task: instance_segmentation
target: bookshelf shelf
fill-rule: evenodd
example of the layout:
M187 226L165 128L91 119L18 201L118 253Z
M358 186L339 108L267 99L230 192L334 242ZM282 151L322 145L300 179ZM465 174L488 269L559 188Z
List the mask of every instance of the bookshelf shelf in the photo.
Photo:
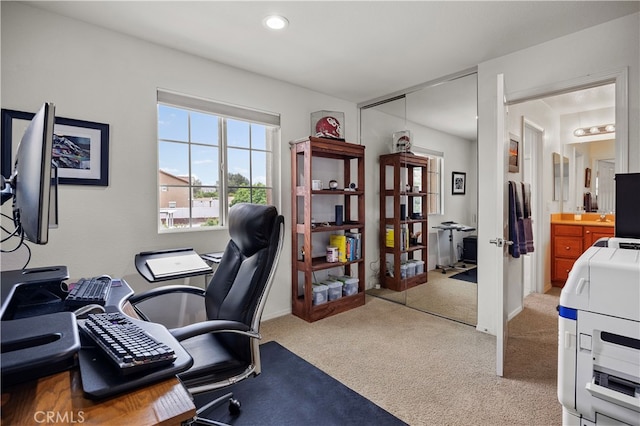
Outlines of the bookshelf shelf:
M428 223L427 214L427 193L423 190L428 187L428 159L408 153L396 153L380 156L380 248L380 281L383 287L397 291L402 291L427 282L426 272ZM422 272L409 276L408 269L401 266L414 262L422 262Z
M365 239L364 194L364 146L330 139L308 137L290 143L291 154L292 200L292 308L293 314L307 321L312 322L365 304L364 281L365 272L364 255ZM315 273L320 271L349 278L358 278L358 292L319 304L314 304L313 286L315 278ZM340 171L341 189L312 189L312 182L315 177L313 168L314 158L330 159ZM353 255L345 261L328 262L326 256L320 256L319 252L324 252L329 244L331 235L352 235L353 240L359 240L359 244L351 242L355 250L348 252ZM320 206L336 199L337 196L344 209L344 222L338 226L335 221L313 222L313 213ZM350 182L355 184L355 190L344 189Z

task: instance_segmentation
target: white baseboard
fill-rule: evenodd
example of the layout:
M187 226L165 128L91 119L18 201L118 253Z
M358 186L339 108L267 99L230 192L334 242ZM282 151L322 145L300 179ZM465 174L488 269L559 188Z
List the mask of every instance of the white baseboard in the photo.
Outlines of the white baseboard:
M271 312L268 314L263 313L263 315L261 321L265 321L283 316L293 313L291 309L284 309L284 310L273 312Z

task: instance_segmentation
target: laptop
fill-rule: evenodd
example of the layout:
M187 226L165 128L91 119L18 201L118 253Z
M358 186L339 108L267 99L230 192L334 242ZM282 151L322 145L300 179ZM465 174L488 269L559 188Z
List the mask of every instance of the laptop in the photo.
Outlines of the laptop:
M146 263L155 278L165 278L170 276L177 275L196 273L200 272L204 273L212 271L212 268L196 253L191 254L162 257L147 259Z

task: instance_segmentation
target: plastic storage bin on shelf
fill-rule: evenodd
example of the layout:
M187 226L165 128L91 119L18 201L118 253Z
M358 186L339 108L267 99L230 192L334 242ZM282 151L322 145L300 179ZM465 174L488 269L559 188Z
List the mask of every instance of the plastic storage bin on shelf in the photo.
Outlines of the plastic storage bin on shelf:
M328 291L328 287L326 285L320 284L315 284L314 282L313 287L313 305L319 305L327 302Z
M358 287L359 279L354 277L349 276L345 276L335 277L335 279L343 283L342 292L343 296L349 296L354 295L358 293Z
M416 267L416 272L415 270L416 275L424 273L424 266L425 262L421 260L417 260L415 261Z
M416 266L415 262L411 261L410 261L406 263L407 269L407 277L412 277L416 275Z
M339 281L335 280L327 280L321 284L328 286L327 297L328 301L336 300L342 297L343 288L343 283Z

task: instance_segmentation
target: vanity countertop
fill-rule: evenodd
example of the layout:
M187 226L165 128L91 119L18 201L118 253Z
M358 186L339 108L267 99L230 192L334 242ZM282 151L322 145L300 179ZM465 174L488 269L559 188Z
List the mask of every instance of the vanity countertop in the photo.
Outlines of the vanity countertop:
M582 213L580 219L576 219L576 215L572 213L553 213L551 216L551 224L576 225L598 226L607 227L615 227L615 215L611 214L605 215L605 219L601 220L600 214L596 213Z

